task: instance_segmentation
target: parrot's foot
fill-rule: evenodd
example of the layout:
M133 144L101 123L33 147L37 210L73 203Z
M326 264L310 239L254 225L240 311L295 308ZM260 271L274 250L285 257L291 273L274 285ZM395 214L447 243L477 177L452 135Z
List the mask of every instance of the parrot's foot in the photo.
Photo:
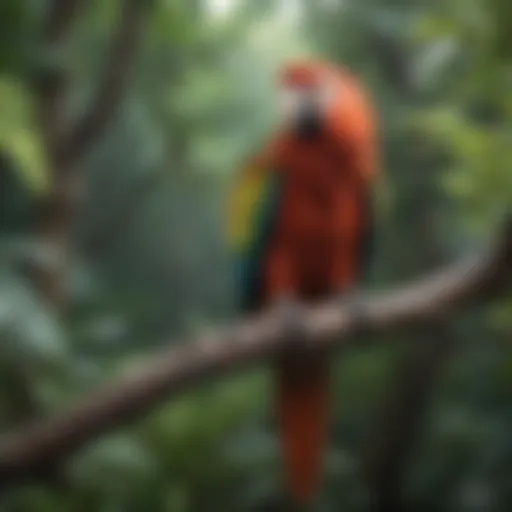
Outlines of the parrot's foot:
M348 313L353 319L358 326L364 324L367 316L366 308L363 304L361 297L355 289L351 288L352 289L346 289L340 292L336 296L337 303L341 306L347 309Z
M270 307L271 314L275 314L279 320L283 322L285 331L290 342L290 348L293 348L299 345L303 345L303 343L306 338L306 327L303 320L304 307L296 300L287 296L274 300Z

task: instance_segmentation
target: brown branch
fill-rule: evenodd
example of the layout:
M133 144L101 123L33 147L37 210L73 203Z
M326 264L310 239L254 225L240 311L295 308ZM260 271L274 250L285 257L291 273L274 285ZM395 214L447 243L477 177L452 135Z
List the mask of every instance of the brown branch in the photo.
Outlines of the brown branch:
M370 444L362 465L365 479L370 489L374 507L376 511L392 510L397 512L408 510L402 491L402 486L408 467L412 450L421 432L422 421L427 411L432 392L448 358L453 352L455 341L453 334L446 320L441 320L426 325L419 340L414 341L401 362L391 391L386 400L375 426L376 436Z
M43 245L56 255L51 264L38 262L29 269L34 282L43 295L61 313L66 303L66 292L63 280L69 247L70 232L82 194L83 176L77 170L77 164L90 144L111 117L117 106L137 46L142 20L140 15L145 4L144 0L125 0L117 35L113 41L105 77L93 105L73 129L68 112L68 101L71 77L62 60L70 27L82 0L53 0L50 6L44 32L44 41L49 59L39 71L35 83L38 100L38 118L54 184L51 192L41 198L38 204L35 230Z
M0 480L3 484L43 473L63 461L66 457L92 439L119 425L127 423L169 397L204 380L273 356L287 346L287 333L278 318L267 316L249 320L238 326L187 341L158 354L136 373L127 376L99 390L56 417L45 420L7 435L0 440ZM349 336L361 329L379 331L410 323L441 317L461 303L496 291L497 286L502 286L512 267L512 221L501 238L486 251L480 255L451 266L394 291L384 292L361 298L366 318L355 317L351 310L328 304L309 312L304 318L305 330L304 343L312 347L332 348L341 343L348 343Z
M404 483L411 463L414 449L422 433L423 419L428 410L437 383L448 360L452 354L456 345L455 334L447 319L438 319L417 327L415 333L408 334L412 340L405 349L398 367L390 378L393 382L374 427L374 434L367 444L367 449L361 464L363 476L368 486L372 502L372 507L377 511L392 510L396 512L410 510L404 491ZM444 259L444 254L437 230L437 224L433 218L433 205L435 201L429 200L429 195L438 195L438 191L432 192L436 178L432 163L423 154L421 148L416 146L411 149L411 169L414 169L415 184L423 190L425 196L423 205L420 204L411 218L412 224L418 234L418 242L415 248L417 265L422 270L433 266Z
M44 58L36 70L34 85L38 103L38 114L41 127L42 137L46 147L50 165L54 165L60 139L66 130L65 115L65 103L67 95L68 74L64 67L62 60L71 27L83 0L52 0L48 8L42 32L42 42Z
M409 344L392 378L393 384L375 423L374 433L367 445L361 461L361 470L369 491L373 509L377 511L393 510L397 512L409 510L403 488L413 450L421 433L422 422L437 382L446 362L453 352L455 344L454 335L447 319L437 319L421 326ZM408 168L413 169L415 186L423 192L424 204L418 205L409 222L419 234L415 262L421 272L445 259L433 215L433 205L437 203L433 198L440 194L434 187L437 178L435 174L436 164L425 153L424 144L414 144L410 151ZM402 103L417 104L419 91L411 72L412 57L408 53L406 43L375 29L368 39L390 84L400 93Z
M54 0L48 9L48 18L45 27L45 40L49 43L55 43L67 35L67 32L74 18L75 14L82 3L82 0Z
M68 129L67 103L70 81L69 73L65 65L65 55L70 30L83 0L53 0L48 4L47 17L43 26L41 44L44 58L39 63L35 70L33 85L36 102L36 111L42 142L44 146L47 159L48 169L54 184L51 191L38 199L35 205L34 229L38 238L44 246L56 246L61 245L69 230L69 224L75 201L71 193L75 177L70 175L69 169L64 169L58 165L57 158L62 140ZM27 269L34 284L51 305L60 309L64 296L61 276L63 271L61 261L50 266L39 262L32 262Z
M78 121L75 128L71 132L70 136L62 147L62 157L64 162L76 161L86 152L100 134L114 114L122 98L122 92L139 44L142 30L143 14L145 4L144 0L124 0L124 7L120 15L118 31L113 40L106 66L104 79L99 87L95 98L83 118Z

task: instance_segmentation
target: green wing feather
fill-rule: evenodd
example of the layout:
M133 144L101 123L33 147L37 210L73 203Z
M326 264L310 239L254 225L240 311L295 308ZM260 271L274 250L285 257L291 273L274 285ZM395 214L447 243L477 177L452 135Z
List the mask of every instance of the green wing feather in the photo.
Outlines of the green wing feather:
M244 310L251 310L257 307L261 302L263 265L271 235L276 222L282 189L282 178L280 174L270 167L265 167L255 164L250 164L243 169L238 177L231 195L228 217L228 234L236 271L236 284L239 291L240 306Z

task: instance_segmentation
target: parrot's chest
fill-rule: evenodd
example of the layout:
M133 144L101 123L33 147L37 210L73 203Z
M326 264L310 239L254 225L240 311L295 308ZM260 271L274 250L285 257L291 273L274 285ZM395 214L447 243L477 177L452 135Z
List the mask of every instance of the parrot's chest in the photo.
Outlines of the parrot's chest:
M285 180L282 215L283 227L288 233L294 236L320 237L325 233L332 233L331 226L336 214L343 187L344 161L340 156L326 151L312 151L303 153L292 159L284 166Z

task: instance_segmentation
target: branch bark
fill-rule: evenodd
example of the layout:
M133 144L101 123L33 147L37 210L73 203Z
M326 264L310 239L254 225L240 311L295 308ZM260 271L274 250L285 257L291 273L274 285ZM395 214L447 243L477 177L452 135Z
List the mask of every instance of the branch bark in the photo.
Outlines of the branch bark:
M416 329L404 353L392 379L393 383L375 423L374 433L368 442L361 463L362 474L368 487L373 507L377 511L393 510L397 512L408 510L409 505L403 491L404 481L411 462L411 456L421 432L422 422L440 375L456 344L453 330L447 319L436 319ZM425 143L417 141L401 156L407 160L407 174L414 176L413 181L421 200L412 211L406 223L415 233L419 233L418 242L413 249L413 260L418 272L423 272L444 260L445 256L434 217L439 204L443 196L436 184L439 180L436 171L440 167L425 150ZM368 39L390 83L400 95L401 101L415 106L422 95L414 81L411 71L411 59L403 42L375 29ZM403 136L412 135L406 131Z
M45 39L49 42L53 43L65 36L74 18L75 13L82 3L82 0L54 0L48 10L49 14L45 29Z
M142 0L125 0L123 10L120 15L118 31L113 40L105 70L105 76L97 91L96 97L88 108L83 118L79 120L71 132L69 138L65 140L62 148L64 164L68 164L81 158L102 132L108 122L114 115L121 101L123 88L126 83L137 50L139 45L143 22L143 10L146 3Z
M422 421L427 411L432 392L445 365L455 346L455 340L447 321L443 319L426 325L420 340L415 340L401 361L393 387L386 400L375 426L375 437L369 444L369 450L363 460L363 472L370 489L375 512L391 510L398 512L409 510L403 494L403 484L410 462L411 452L421 432Z
M81 197L83 177L78 168L81 158L115 112L121 97L121 93L137 48L143 23L142 11L147 3L142 0L125 0L119 23L118 31L113 41L103 82L99 88L96 98L84 117L73 126L67 108L70 85L70 76L62 60L70 29L79 7L83 4L82 0L54 0L50 4L42 41L50 59L40 72L36 82L36 92L38 99L39 124L47 155L53 183L51 191L42 198L37 206L36 234L41 246L40 253L46 255L31 263L27 271L41 293L60 315L64 310L67 300L64 282L67 269L71 231Z
M264 316L249 320L237 326L186 341L155 356L136 373L126 376L83 399L70 410L17 431L0 439L0 481L3 485L39 475L60 464L76 450L94 438L122 424L129 422L167 398L204 380L270 357L287 347L287 332L278 318ZM450 310L464 302L498 290L510 276L512 268L512 221L507 224L502 236L484 252L396 290L362 297L361 304L365 312L364 319L345 308L328 304L310 311L305 317L305 344L319 348L332 348L337 344L348 343L349 337L362 329L376 331L393 328L400 325L442 317Z
M25 270L37 289L58 315L62 314L66 304L65 281L72 226L81 192L81 173L77 171L78 161L86 147L81 147L82 151L66 162L62 159L63 149L67 147L68 134L72 129L67 107L71 78L65 62L66 48L73 23L84 4L83 0L50 0L41 35L42 58L34 77L34 93L37 100L37 112L40 131L46 154L52 182L51 190L38 200L35 210L35 236L38 243L38 251L34 254L35 258L25 264ZM144 1L126 0L118 36L114 43L104 85L100 90L94 113L100 111L101 123L87 118L76 128L87 135L88 140L99 131L115 109L107 103L112 99L113 104L117 104L119 94L136 47L138 28L142 23L138 16ZM13 367L12 372L17 378L24 391L24 414L28 420L39 414L39 404L24 373ZM61 471L55 464L49 477L60 480Z

